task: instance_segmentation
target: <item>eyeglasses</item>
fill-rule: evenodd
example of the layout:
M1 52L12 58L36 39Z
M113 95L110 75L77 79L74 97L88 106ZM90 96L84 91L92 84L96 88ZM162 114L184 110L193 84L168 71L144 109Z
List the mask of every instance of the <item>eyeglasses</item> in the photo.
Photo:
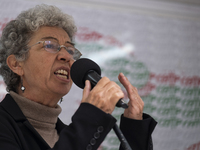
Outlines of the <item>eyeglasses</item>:
M44 49L48 52L52 53L56 53L60 51L63 46L67 52L72 56L74 60L78 60L82 55L80 51L74 47L67 47L63 45L59 45L57 42L53 41L40 41L35 44L28 47L29 48L30 48L35 45L42 43L43 43Z

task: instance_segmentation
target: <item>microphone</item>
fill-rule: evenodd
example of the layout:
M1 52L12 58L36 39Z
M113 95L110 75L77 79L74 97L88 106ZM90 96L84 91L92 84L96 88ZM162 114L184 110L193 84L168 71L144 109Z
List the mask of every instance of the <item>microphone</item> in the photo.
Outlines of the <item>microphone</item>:
M75 84L79 87L83 89L85 86L85 81L88 80L91 82L91 87L93 88L101 78L101 70L99 66L93 61L89 59L85 58L81 58L74 62L71 68L70 73L72 79ZM121 145L124 150L132 150L129 144L123 134L119 128L117 124L115 124L113 128L114 131L119 139L121 143ZM117 107L128 108L128 106L121 98L117 103L116 105Z
M71 68L70 73L72 79L75 84L79 87L83 89L85 86L85 81L88 80L91 82L91 88L93 88L98 82L102 77L101 76L101 70L99 66L93 61L89 59L85 58L81 58L74 62ZM117 107L121 107L125 109L129 107L128 106L123 100L124 99L120 99L117 103L116 105Z

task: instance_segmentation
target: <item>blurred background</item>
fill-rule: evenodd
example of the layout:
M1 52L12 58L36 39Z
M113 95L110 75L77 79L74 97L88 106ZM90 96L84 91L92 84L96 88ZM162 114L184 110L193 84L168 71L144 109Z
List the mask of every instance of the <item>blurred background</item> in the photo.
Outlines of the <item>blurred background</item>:
M5 0L0 0L0 35L7 22L13 19L22 11L39 4L43 3L57 6L64 12L73 16L78 29L75 40L77 48L83 53L83 57L92 59L98 63L102 70L102 76L106 76L120 85L117 78L118 74L122 72L127 76L134 86L138 88L140 95L145 103L144 112L149 114L157 120L158 124L153 134L154 150L200 150L200 0L100 0ZM68 125L71 121L71 117L79 105L82 97L82 90L73 85L70 93L64 97L64 102L61 103L62 111L60 118ZM119 141L112 130L98 150L117 150L119 145ZM0 78L0 101L6 95L5 85L1 76ZM123 113L123 108L116 108L112 115L119 121L121 113ZM124 100L128 101L127 96Z

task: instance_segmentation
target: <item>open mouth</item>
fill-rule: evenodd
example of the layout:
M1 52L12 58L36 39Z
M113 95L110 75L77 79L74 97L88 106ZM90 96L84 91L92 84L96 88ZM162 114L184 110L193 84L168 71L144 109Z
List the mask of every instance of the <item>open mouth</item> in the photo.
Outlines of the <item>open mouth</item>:
M69 76L67 71L62 69L58 70L55 72L53 73L57 76L65 79L69 79Z

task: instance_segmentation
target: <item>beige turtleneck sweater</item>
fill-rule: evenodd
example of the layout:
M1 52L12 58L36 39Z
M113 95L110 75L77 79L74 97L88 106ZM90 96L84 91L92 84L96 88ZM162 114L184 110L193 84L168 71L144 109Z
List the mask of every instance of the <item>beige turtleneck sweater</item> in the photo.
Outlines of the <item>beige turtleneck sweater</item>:
M52 148L58 140L59 136L56 129L55 129L58 116L61 112L61 107L58 105L54 108L49 107L35 102L19 95L16 93L12 91L10 91L10 94L16 102L30 123L42 137L49 145Z

